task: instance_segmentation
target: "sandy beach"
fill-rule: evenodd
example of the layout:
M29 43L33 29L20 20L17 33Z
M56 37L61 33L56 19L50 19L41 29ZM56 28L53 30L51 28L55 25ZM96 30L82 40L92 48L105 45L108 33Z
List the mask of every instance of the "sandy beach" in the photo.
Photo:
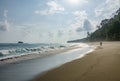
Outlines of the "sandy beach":
M95 48L94 46L90 46L85 44L80 44L82 43L75 45L72 44L72 47L70 44L70 47L66 47L64 48L51 51L46 52L46 54L42 56L40 55L42 54L35 55L37 54L32 54L24 56L10 58L0 61L3 62L3 66L1 62L0 67L0 81L30 81L40 74L46 73L48 71L55 68L60 66L68 62L70 62L76 59L82 58L83 56L89 52L93 51ZM5 65L4 63L5 61Z
M97 46L96 50L91 53L88 54L84 57L80 59L75 60L71 62L65 64L44 74L42 75L40 75L33 80L34 81L120 81L120 42L103 42L103 46L101 47L100 47L98 42L94 43L88 43L91 45L97 45Z

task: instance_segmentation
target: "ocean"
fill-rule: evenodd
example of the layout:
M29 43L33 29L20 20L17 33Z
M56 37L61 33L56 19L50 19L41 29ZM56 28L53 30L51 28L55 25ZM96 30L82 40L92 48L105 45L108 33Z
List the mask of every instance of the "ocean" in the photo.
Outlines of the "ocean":
M38 43L31 44L27 43L0 43L0 60L3 59L14 57L19 56L30 54L36 53L39 54L37 53L42 53L52 50L64 48L67 46L60 44L52 44Z
M88 53L93 51L96 47L94 46L90 46L86 44L78 43L80 44L70 44L70 46L72 45L76 45L81 48L78 48L74 49L64 52L63 52L60 54L54 54L49 56L49 55L45 57L33 59L23 61L11 64L1 65L0 68L0 81L30 81L39 75L43 73L45 73L45 72L60 66L68 62L81 58L87 54ZM48 50L49 48L49 50L54 49L52 50L57 49L59 49L64 48L62 49L66 48L62 45L60 44L22 44L24 45L20 44L6 44L6 47L5 45L1 46L3 48L0 50L4 50L3 49L7 51L10 50L14 50L12 49L16 50L21 49L23 50L28 49L32 50L35 49L35 52L40 52L36 49L41 49L42 51L43 47ZM19 51L20 52L14 52L19 55L20 53L20 55L25 52L23 52ZM25 51L26 52L29 52L27 51L29 50ZM6 54L9 55L11 54ZM69 45L68 46L69 48Z

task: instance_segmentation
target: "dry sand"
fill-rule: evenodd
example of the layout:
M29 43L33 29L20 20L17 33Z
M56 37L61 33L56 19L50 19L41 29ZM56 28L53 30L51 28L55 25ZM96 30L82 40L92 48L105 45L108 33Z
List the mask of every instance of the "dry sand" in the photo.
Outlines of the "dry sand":
M40 75L33 80L34 81L120 81L120 42L103 42L103 46L102 47L98 46L96 50L93 52L80 59L73 61L63 65L63 66L57 68L47 72L46 74ZM88 43L90 44L97 45L95 44L99 45L99 43Z

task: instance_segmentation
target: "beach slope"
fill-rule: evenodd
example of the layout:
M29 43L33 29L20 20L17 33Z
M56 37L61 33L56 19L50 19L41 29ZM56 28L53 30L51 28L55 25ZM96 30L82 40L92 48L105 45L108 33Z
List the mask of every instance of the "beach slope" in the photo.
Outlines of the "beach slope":
M103 42L103 46L102 47L98 46L97 47L95 51L86 55L86 56L81 59L76 60L63 65L62 66L47 72L48 73L46 73L35 78L33 81L120 81L120 42ZM95 45L99 45L99 43L89 43Z

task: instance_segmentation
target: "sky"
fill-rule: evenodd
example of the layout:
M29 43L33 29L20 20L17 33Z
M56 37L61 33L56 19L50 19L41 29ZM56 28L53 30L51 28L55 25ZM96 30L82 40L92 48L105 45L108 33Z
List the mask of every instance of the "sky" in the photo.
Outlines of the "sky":
M28 43L63 43L69 40L79 39L83 38L87 36L87 32L92 32L96 30L97 28L96 26L100 24L101 20L112 17L117 9L120 8L120 0L0 0L0 43L15 43L19 41L22 41Z

